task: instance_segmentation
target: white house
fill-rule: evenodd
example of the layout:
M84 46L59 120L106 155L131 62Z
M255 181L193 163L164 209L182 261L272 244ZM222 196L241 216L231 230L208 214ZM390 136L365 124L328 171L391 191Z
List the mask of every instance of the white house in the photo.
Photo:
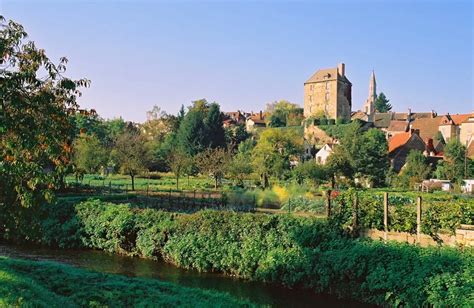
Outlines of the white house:
M453 185L450 180L430 179L428 180L424 180L422 183L422 190L425 191L425 190L429 191L431 187L432 188L437 187L441 189L443 191L450 191L453 189Z
M328 158L333 152L333 150L334 144L331 144L327 143L316 153L315 158L316 162L320 164L325 164Z
M467 180L463 180L463 186L462 184L461 188L464 193L470 193L470 194L474 193L474 179L465 179Z

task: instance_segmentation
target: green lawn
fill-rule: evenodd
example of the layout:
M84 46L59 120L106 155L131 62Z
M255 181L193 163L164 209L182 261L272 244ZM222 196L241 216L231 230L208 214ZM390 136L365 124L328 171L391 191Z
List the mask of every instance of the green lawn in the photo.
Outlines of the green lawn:
M130 176L120 175L103 176L89 174L84 176L82 184L90 185L96 187L103 187L108 188L110 183L113 189L119 187L122 189L126 188L131 189L131 180ZM176 179L172 173L160 173L161 178L157 179L158 178L135 177L135 189L140 190L146 190L148 184L150 190L167 190L169 189L176 190ZM210 190L214 189L214 181L209 177L190 177L189 180L186 176L179 179L179 190ZM68 176L66 179L67 183L73 184L77 181L74 176Z
M136 278L93 272L58 263L23 260L0 257L0 307L7 307L158 307L172 307L176 306L193 307L230 307L253 306L251 303L237 299L227 294L218 292L184 287L155 280Z

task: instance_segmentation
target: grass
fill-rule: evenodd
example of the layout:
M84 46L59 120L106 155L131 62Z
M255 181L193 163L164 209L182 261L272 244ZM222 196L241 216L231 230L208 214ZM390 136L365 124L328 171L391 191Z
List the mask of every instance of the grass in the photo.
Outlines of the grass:
M253 306L250 302L237 299L227 294L218 292L184 287L151 279L133 278L117 275L98 273L76 268L71 266L52 262L43 262L0 257L0 307L7 307L138 307L170 307L174 306L191 307L230 307Z
M82 183L88 185L95 187L101 187L108 188L110 183L113 189L119 187L124 190L126 185L130 191L131 187L131 177L124 175L118 175L103 176L91 174L88 174L84 176ZM156 190L158 189L163 190L176 189L176 179L174 175L170 173L160 173L158 178L135 177L135 189L140 190L146 190L148 184L150 190ZM179 181L179 189L188 190L195 190L193 189L204 190L208 189L210 190L214 188L214 183L212 179L208 177L190 177L188 182L188 177L181 177ZM66 181L73 185L76 181L74 176L67 176Z

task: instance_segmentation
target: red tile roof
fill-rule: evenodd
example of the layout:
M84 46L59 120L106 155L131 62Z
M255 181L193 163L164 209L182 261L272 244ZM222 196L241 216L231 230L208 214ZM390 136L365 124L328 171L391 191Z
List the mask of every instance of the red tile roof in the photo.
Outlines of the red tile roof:
M455 125L459 125L465 121L468 120L471 115L472 114L457 114L453 115L450 115L450 116L453 121Z
M403 133L400 133L395 135L388 140L389 150L389 152L391 152L407 143L411 136L411 132L407 132Z

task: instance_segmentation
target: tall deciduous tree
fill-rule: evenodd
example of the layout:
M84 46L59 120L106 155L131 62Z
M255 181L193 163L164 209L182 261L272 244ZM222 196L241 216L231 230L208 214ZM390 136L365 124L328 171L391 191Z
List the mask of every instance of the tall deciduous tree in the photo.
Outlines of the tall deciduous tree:
M78 89L89 84L88 80L83 79L75 81L64 76L66 69L67 59L62 57L57 66L47 56L44 50L37 48L34 42L26 41L27 34L21 25L12 21L7 21L0 15L0 203L8 205L19 204L27 206L52 198L52 190L59 187L70 163L71 146L74 135L74 128L70 120L70 115L75 113L78 107L76 99L80 93Z
M344 134L340 141L340 144L335 147L334 151L329 157L327 163L330 168L335 175L341 175L352 180L357 179L365 179L370 183L377 186L384 184L387 170L389 169L389 163L387 149L387 143L384 133L376 129L371 129L366 132L362 131L359 123L353 122L344 132Z
M204 151L200 153L195 157L197 166L202 174L207 174L213 178L215 185L215 189L217 189L220 181L224 176L228 168L230 157L229 153L224 149L220 148L213 149L209 148Z
M116 142L112 155L120 166L121 173L131 176L132 186L132 190L135 190L135 176L147 170L149 159L149 154L145 138L136 131L127 131L119 136Z
M177 150L173 150L168 157L169 161L169 165L171 170L174 174L176 178L176 189L179 189L179 180L182 175L190 173L193 165L193 161L192 157L188 154L184 152Z
M281 178L290 171L290 160L302 152L303 148L303 139L295 130L284 130L273 128L275 129L268 129L262 132L257 143L252 152L254 170L260 174L262 182L262 185L265 189L269 184L269 177L274 176Z
M83 135L76 139L74 143L74 157L73 161L77 170L83 171L87 173L96 173L100 167L105 165L108 160L108 154L106 150L97 137L93 135Z
M392 105L389 102L389 98L388 100L383 92L381 92L377 98L375 104L375 110L382 113L388 112L392 109Z

